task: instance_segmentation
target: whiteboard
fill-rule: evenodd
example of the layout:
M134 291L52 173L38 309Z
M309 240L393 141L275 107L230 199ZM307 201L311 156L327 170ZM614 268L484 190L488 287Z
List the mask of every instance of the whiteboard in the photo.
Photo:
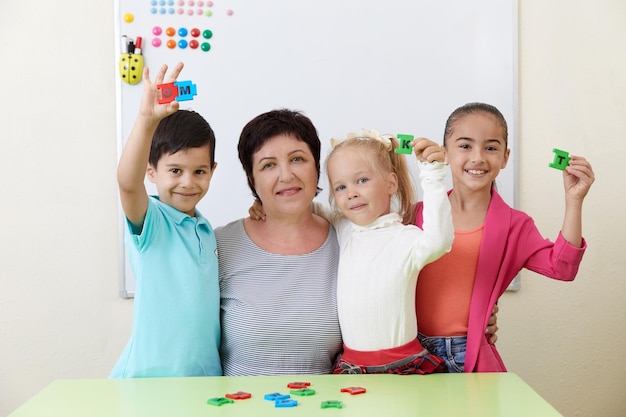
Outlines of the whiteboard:
M181 108L196 110L208 120L216 134L216 160L218 164L209 191L198 207L215 228L246 215L253 200L237 155L237 143L240 131L247 122L260 113L284 107L303 111L316 125L322 144L322 160L328 154L330 137L343 137L349 132L365 128L393 134L408 134L427 137L441 143L446 117L458 106L475 101L487 102L499 108L509 123L509 144L512 154L508 165L498 177L499 190L509 205L516 206L517 88L517 0L444 0L435 2L423 0L317 0L259 0L255 1L217 0L211 2L180 0L115 0L116 58L121 52L120 36L143 37L143 60L153 75L162 64L186 63L178 81L189 80L196 84L197 94L192 101L181 101ZM141 83L131 85L122 81L116 60L118 156L133 125L143 88ZM134 281L124 252L123 215L120 209L120 296L133 297ZM193 41L210 44L210 50L166 46L167 41ZM179 35L180 28L188 30L211 31L211 39ZM316 199L326 204L328 200L327 178L323 174L319 184L324 190ZM157 193L152 184L147 183L149 194ZM167 27L175 30L173 37L166 34ZM161 29L161 35L153 35L154 28Z

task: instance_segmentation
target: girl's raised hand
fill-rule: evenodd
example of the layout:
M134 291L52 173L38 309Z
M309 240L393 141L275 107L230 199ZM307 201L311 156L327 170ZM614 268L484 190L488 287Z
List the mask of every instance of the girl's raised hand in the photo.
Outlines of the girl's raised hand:
M569 164L565 169L563 173L564 185L566 196L581 200L585 197L595 179L595 175L589 162L585 158L571 155L570 158Z
M173 69L167 78L165 77L169 66L165 65L161 66L155 78L155 82L152 83L149 76L149 68L145 67L143 71L143 78L144 90L140 106L140 116L153 119L158 121L175 112L179 109L179 102L174 100L172 102L160 104L158 103L161 93L157 87L157 85L171 83L176 81L184 66L183 62L179 62Z
M440 146L436 143L426 138L415 138L411 143L413 147L415 155L419 161L424 162L436 162L434 161L445 163L445 152L444 148Z

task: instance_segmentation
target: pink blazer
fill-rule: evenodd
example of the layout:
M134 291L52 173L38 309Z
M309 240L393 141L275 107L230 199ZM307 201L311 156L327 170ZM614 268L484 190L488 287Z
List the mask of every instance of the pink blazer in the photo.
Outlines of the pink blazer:
M497 301L517 274L524 268L554 279L571 282L575 277L587 245L583 239L582 248L574 247L565 240L560 233L554 243L542 237L530 216L507 205L494 188L484 227L471 303L469 316L465 372L505 372L506 368L495 346L488 343L488 338L484 333L492 310ZM422 202L417 205L416 226L422 227Z

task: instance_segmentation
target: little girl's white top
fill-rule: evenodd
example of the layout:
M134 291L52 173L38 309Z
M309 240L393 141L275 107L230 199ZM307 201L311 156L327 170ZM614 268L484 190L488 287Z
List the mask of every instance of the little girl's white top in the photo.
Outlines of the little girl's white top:
M413 225L403 225L401 216L395 212L382 216L367 226L359 226L342 217L335 219L340 250L340 258L338 270L337 295L338 314L343 341L349 348L361 351L372 351L395 348L406 344L418 337L415 303L415 294L418 272L428 263L437 259L450 250L454 235L450 206L444 182L446 171L443 163L420 163L420 178L423 191L423 230Z

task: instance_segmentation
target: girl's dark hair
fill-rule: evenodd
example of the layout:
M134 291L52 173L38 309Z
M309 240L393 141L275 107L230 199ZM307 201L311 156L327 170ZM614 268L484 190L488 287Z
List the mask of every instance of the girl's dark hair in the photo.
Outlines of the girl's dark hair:
M259 115L245 125L240 135L238 146L238 152L239 158L246 175L248 183L254 197L259 198L254 186L253 169L253 155L264 145L267 140L279 135L290 135L307 144L314 158L319 182L320 174L320 166L321 144L317 131L310 119L298 111L286 109L277 109ZM318 192L322 190L318 188Z
M443 145L445 146L448 138L452 133L455 123L461 118L467 115L482 112L493 115L501 126L503 130L505 144L508 148L508 129L506 120L500 111L494 106L489 104L478 102L471 103L468 103L454 110L447 119L444 132Z
M179 151L191 148L197 148L209 145L211 167L215 162L215 137L214 132L208 122L200 115L196 112L191 110L179 110L174 113L162 119L157 127L153 137L149 158L149 163L155 168L162 156L166 154L173 154Z

